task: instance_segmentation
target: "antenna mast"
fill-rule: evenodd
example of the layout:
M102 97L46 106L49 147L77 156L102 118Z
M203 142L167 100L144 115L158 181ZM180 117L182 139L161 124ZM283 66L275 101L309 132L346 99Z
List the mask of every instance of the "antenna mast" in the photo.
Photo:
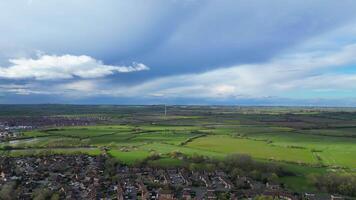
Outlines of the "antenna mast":
M167 115L167 109L166 104L164 105L165 109L165 119Z

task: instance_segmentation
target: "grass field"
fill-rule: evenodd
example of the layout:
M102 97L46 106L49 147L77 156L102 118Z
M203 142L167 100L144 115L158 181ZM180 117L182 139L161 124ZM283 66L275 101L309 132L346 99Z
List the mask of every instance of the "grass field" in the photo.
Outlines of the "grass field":
M306 149L290 148L286 148L279 146L275 146L271 145L264 141L257 141L249 139L237 138L233 138L229 136L222 135L214 136L203 137L205 138L199 138L188 144L187 146L194 149L199 149L216 152L228 154L236 153L243 154L248 154L256 158L268 159L273 160L294 162L301 163L316 164L317 160L313 156L311 152Z
M110 149L109 154L127 164L133 164L138 161L145 159L150 154L146 151L138 151L140 150L127 152L116 150L111 150Z
M2 146L7 145L16 148L39 148L50 147L54 148L65 147L80 147L89 146L94 147L107 146L117 148L124 146L129 147L138 147L142 149L146 149L151 148L158 152L164 152L177 150L189 154L193 152L195 153L214 156L235 153L247 154L259 159L282 161L314 165L321 164L333 167L356 169L356 160L352 158L356 153L356 138L352 138L319 134L322 130L296 131L292 129L283 127L263 126L251 126L239 125L215 126L211 128L195 126L150 126L146 125L142 126L109 126L75 127L67 127L38 131L24 132L25 139L1 144ZM343 128L336 131L339 136ZM350 129L345 129L348 134L352 133ZM207 134L200 137L194 138L200 134ZM186 141L193 137L192 141ZM335 131L331 130L334 135ZM309 134L306 132L314 132Z
M314 173L324 173L331 170L356 174L356 113L345 110L339 112L329 108L324 111L308 109L271 108L233 108L227 107L203 109L199 107L191 107L187 108L175 107L169 108L170 116L164 117L155 111L159 106L150 108L144 107L116 107L111 110L107 106L97 108L102 110L96 114L95 109L86 114L85 108L75 107L79 112L74 117L103 115L111 117L113 125L103 124L94 126L72 127L59 127L23 132L21 139L0 143L1 155L17 156L44 153L79 153L100 154L101 147L107 147L110 155L128 164L133 164L146 158L153 153L160 154L163 158L149 162L153 165L172 166L182 165L181 161L167 156L172 152L178 152L188 155L201 155L221 159L230 154L247 154L258 161L279 163L299 175L280 179L289 187L302 190L311 187L305 180L308 175ZM53 109L53 114L68 117L73 116L59 109ZM23 113L20 109L15 113ZM43 109L35 112L45 112ZM68 108L64 106L60 108Z
M283 127L263 126L251 126L239 125L215 126L211 128L195 126L160 126L156 125L132 126L127 125L121 126L109 126L67 127L38 131L24 132L26 139L0 144L3 146L11 146L15 148L42 148L49 147L53 148L66 147L82 147L86 146L95 147L106 146L116 148L125 147L130 148L134 147L145 150L149 149L165 153L176 150L188 154L196 153L211 156L220 156L233 153L248 154L255 158L270 160L292 162L302 164L316 165L320 164L332 167L356 169L356 160L352 158L356 153L356 138L352 138L319 134L322 130L296 131L292 129ZM347 134L351 134L351 129L346 129ZM336 131L339 135L343 128ZM194 138L200 134L202 137ZM192 137L192 141L187 141ZM334 135L335 131L331 130ZM309 134L306 132L314 132Z

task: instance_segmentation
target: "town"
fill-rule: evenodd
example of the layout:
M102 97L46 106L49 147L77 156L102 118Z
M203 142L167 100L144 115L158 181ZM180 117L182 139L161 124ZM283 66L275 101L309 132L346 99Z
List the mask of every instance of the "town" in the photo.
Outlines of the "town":
M94 156L84 155L52 155L48 156L8 158L10 157L0 157L0 199L50 199L116 199L120 200L147 199L157 199L161 200L182 199L250 199L261 196L277 199L293 200L304 199L312 200L317 199L325 199L338 200L344 198L337 196L322 196L318 197L314 194L303 194L293 193L276 184L257 182L246 176L241 176L233 182L228 174L221 170L209 171L194 171L184 168L165 168L144 166L136 167L120 164L105 155Z
M18 138L21 137L21 132L31 130L44 128L49 127L54 127L75 126L85 126L94 125L100 122L104 122L108 120L103 117L72 117L52 116L48 116L32 117L26 116L28 117L0 117L0 142Z
M134 168L120 165L115 168L114 177L107 176L110 172L106 171L105 164L106 158L102 156L94 157L84 155L72 156L57 156L16 158L1 158L1 173L0 185L4 188L10 188L7 194L11 196L15 190L21 199L32 199L34 194L43 195L56 195L61 198L72 199L111 199L115 198L120 199L136 199L140 197L142 199L216 199L218 194L223 195L233 195L229 198L234 199L245 197L252 197L262 194L289 199L297 199L292 194L281 190L278 185L265 185L253 181L246 177L242 177L237 184L243 189L232 194L232 191L235 186L229 179L228 175L220 171L210 173L189 171L185 169L163 169L146 167L138 168Z

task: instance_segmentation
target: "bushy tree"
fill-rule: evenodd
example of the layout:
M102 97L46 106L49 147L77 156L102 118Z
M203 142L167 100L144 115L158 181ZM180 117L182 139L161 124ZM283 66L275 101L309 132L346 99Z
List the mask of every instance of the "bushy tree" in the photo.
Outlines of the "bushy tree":
M350 196L356 196L356 176L352 175L341 175L333 173L327 173L329 174L321 175L313 175L309 177L311 182L313 182L316 187L320 190L325 192L332 193L340 194Z
M46 200L51 198L53 193L53 192L46 188L37 188L32 194L32 196L33 200Z
M14 182L10 182L5 184L0 188L0 199L3 200L11 200L14 198L13 194L14 196L15 186L16 188L16 183Z

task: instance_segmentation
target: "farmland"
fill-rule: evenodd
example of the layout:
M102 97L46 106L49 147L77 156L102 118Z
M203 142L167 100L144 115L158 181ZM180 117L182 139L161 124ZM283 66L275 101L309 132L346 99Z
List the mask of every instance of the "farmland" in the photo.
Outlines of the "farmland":
M106 117L107 121L95 125L83 126L44 127L22 132L20 137L14 140L4 141L0 145L2 155L16 156L45 153L54 154L69 154L73 153L99 154L104 151L113 157L127 164L134 164L143 160L153 154L160 154L160 159L150 162L155 165L173 166L182 164L180 160L170 156L174 151L189 156L200 155L216 159L222 159L231 154L245 154L260 162L267 162L278 163L300 176L284 177L280 179L287 185L295 189L304 189L307 183L306 176L315 173L324 173L328 171L335 171L341 174L347 173L354 174L356 169L356 144L356 110L345 108L307 108L263 107L211 107L189 106L168 106L168 115L164 117L163 106L82 106L64 106L57 105L38 109L25 106L21 109L17 108L12 113L13 117L24 114L24 109L27 116L41 116L46 114L52 116L64 116L68 117L93 116ZM11 112L11 108L6 107L0 111L0 116L6 116Z

